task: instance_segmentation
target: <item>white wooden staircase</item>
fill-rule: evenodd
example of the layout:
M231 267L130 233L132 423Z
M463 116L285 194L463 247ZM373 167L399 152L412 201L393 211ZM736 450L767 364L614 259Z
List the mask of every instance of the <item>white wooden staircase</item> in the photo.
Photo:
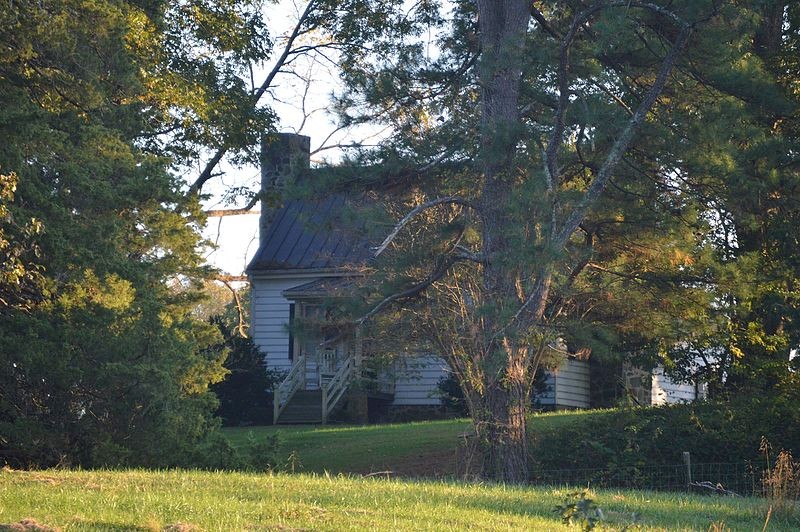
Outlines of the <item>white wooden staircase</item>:
M354 356L348 356L336 365L335 358L323 356L319 366L319 389L307 390L307 357L303 355L295 360L289 373L282 383L274 388L274 424L302 424L327 423L329 416L339 405L355 374Z

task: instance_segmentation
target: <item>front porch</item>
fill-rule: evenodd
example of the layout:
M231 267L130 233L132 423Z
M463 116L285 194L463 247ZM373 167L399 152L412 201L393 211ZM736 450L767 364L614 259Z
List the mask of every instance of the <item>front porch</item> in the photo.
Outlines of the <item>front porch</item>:
M394 397L393 381L365 368L364 363L363 345L359 328L333 325L323 306L314 298L319 296L304 286L283 293L294 300L295 311L301 321L298 328L296 323L290 323L290 330L298 332L290 337L293 344L291 351L297 355L285 379L274 390L274 423L327 423L332 413L341 406L347 393L356 390L361 400L376 399L391 402ZM366 403L363 416L366 422ZM355 395L351 393L351 399L355 400Z

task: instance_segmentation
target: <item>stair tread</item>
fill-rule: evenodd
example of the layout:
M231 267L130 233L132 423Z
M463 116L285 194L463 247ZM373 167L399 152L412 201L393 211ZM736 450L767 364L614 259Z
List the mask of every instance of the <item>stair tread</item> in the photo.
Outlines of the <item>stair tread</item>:
M298 390L294 393L289 402L285 407L277 420L276 424L319 424L323 422L322 417L322 390Z

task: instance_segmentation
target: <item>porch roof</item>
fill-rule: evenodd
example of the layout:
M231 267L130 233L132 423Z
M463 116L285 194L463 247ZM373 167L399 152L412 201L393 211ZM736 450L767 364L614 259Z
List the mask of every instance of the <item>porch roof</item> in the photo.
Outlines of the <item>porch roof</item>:
M324 278L309 282L286 290L282 292L283 296L290 300L311 299L327 297L334 297L347 295L354 287L355 279L351 276L342 277Z

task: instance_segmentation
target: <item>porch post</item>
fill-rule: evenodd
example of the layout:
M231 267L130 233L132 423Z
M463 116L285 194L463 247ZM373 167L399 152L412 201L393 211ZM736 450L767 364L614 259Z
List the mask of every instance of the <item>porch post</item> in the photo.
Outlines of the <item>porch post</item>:
M273 425L277 424L279 414L280 406L279 408L280 396L280 388L281 387L277 386L273 388Z
M322 386L322 406L321 410L322 414L322 423L324 426L327 422L327 418L328 412L327 413L328 393L328 385L327 383Z
M360 371L363 357L362 332L361 326L359 325L355 329L354 348L354 364L356 372Z

